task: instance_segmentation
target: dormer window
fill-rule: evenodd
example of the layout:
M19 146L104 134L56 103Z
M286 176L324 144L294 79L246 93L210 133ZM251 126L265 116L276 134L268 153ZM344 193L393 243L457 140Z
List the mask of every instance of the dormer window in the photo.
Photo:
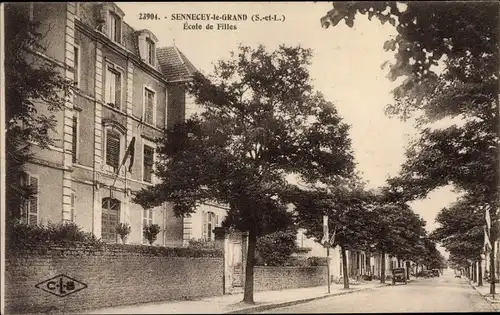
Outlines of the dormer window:
M154 66L155 64L155 42L149 38L146 38L147 50L147 54L148 58L147 60L150 65Z
M138 40L139 52L142 60L146 63L154 67L156 66L156 45L158 40L154 34L148 30L145 29L137 31L138 36Z
M118 43L121 43L121 29L122 31L121 19L118 15L112 12L109 12L109 24L108 22L109 30L109 38Z

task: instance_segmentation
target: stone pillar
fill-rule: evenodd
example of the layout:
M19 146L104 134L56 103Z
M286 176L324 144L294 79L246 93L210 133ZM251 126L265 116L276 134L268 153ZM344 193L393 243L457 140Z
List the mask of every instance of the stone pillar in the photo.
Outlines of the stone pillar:
M216 248L222 251L223 253L223 281L222 285L223 289L223 294L226 294L226 280L227 276L226 276L228 271L227 269L226 254L226 250L225 246L226 242L226 232L224 228L220 227L215 227L214 231L213 229L215 244Z
M74 99L73 93L70 93L66 100L63 112L63 167L64 165L62 188L63 186L62 197L62 221L72 221L72 196L73 192L72 181L72 169L73 133ZM65 57L64 55L65 64L68 66L65 71L65 78L72 81L74 80L74 63L76 56L74 55L75 39L74 23L75 5L73 2L68 2L66 9L65 46Z
M224 251L226 235L226 232L224 228L222 227L215 227L213 231L214 235L215 243L216 248L221 250Z

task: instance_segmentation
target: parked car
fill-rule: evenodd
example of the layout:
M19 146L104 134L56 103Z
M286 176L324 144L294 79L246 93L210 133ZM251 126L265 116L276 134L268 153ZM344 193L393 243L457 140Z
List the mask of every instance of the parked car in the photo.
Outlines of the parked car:
M396 282L402 282L405 284L407 284L406 270L403 268L396 268L392 269L392 283L394 286Z
M433 275L433 276L438 277L440 276L440 272L439 269L432 269L431 271Z

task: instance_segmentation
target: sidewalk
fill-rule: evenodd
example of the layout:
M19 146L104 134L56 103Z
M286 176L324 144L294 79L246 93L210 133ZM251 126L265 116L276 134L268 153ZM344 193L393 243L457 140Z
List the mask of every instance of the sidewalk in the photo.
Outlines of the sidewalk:
M343 289L343 284L332 283L331 286L330 294L327 293L327 286L284 290L278 291L272 291L254 292L255 305L242 303L243 294L227 295L207 298L191 301L169 301L107 308L90 310L83 314L218 314L227 313L234 314L263 311L275 308L304 303L323 298L374 289L374 288L386 286L388 284L382 284L378 281L361 282L359 285L351 285L349 290Z
M490 284L485 282L482 286L478 287L476 282L475 283L470 280L468 280L469 284L487 301L498 311L500 311L500 293L499 288L500 284L496 282L496 292L494 300L492 294L490 294Z

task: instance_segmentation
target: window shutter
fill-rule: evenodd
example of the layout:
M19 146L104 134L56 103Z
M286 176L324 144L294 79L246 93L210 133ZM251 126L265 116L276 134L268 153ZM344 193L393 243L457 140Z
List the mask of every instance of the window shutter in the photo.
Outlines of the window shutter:
M80 76L79 67L79 51L78 47L74 47L74 79L76 83L76 86L79 87L80 85L80 81L79 74Z
M205 239L207 238L208 214L207 212L203 211L202 214L203 218L202 223L202 235L203 239Z
M151 146L144 145L143 160L143 180L147 182L152 182L152 176L154 160L154 150Z
M31 176L30 177L30 185L35 193L30 199L29 204L28 222L31 226L31 224L36 225L38 222L38 178Z
M115 133L111 131L107 133L106 142L106 163L116 169L118 169L119 164L120 146L120 136Z
M219 225L219 219L218 215L216 215L215 226L218 227Z
M75 212L75 208L76 194L73 192L71 195L71 212L70 216L71 214L70 220L74 222Z
M147 56L146 47L147 49L144 35L140 35L138 41L139 50L141 58L141 59L146 60L146 54Z
M149 123L150 124L154 124L154 92L151 91L147 89L146 88L144 93L145 101L145 122Z
M111 98L112 92L112 86L113 74L108 67L106 71L105 84L105 103L108 104L112 102Z
M121 108L121 75L120 73L116 73L114 74L115 78L115 107L119 109Z
M78 139L77 138L78 124L78 120L76 116L73 116L72 135L72 162L75 163L77 162L77 143Z
M143 226L147 226L148 224L148 210L144 209L143 212Z

